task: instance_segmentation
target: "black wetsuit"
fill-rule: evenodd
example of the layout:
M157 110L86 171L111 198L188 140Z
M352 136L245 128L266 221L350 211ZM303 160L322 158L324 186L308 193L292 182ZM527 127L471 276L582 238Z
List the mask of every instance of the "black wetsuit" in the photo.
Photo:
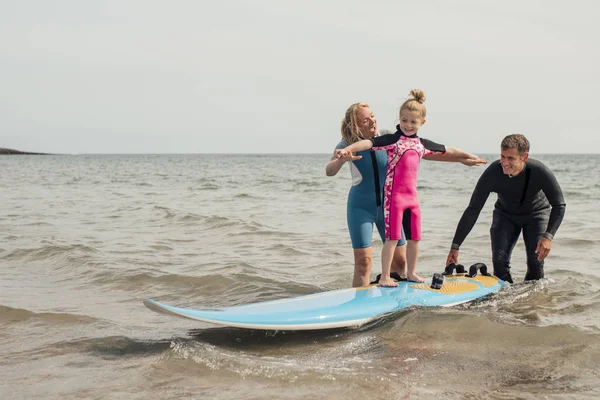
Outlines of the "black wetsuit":
M473 227L490 193L495 192L499 195L494 208L492 225L490 231L492 246L492 258L495 276L512 283L510 272L510 260L512 251L522 230L527 256L527 272L524 280L537 280L544 276L544 262L538 260L535 251L538 243L542 236L552 240L563 219L566 207L561 189L554 175L542 162L529 158L521 172L514 177L504 174L499 160L494 161L482 174L473 192L469 205L460 219L451 247L457 251Z

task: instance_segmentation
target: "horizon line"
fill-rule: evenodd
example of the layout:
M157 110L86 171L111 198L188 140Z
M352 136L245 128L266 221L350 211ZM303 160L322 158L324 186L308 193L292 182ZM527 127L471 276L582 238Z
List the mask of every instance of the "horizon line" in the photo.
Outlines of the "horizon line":
M117 152L105 153L87 153L83 152L77 153L52 153L35 151L25 151L0 147L0 155L59 155L63 156L92 155L330 155L334 153L328 152L324 153L320 152L298 152L294 153L284 152L255 152L251 153L235 152L179 152L170 153L152 152L145 152L135 153L125 152L121 153ZM600 152L593 153L579 152L539 152L532 155L595 155L600 154ZM496 155L500 152L478 152L476 151L472 153L483 155Z
M323 152L304 152L290 153L284 152L242 153L243 152L235 153L217 152L205 153L201 152L195 153L186 153L182 152L168 153L153 153L155 152L133 153L126 152L120 153L54 153L36 152L16 151L13 153L4 153L0 152L0 156L17 155L63 156L74 156L97 155L149 155L327 155L331 155L331 152L321 153ZM600 152L593 153L577 152L549 152L531 153L530 151L530 156L543 155L600 155ZM499 155L499 153L493 152L472 152L479 155Z

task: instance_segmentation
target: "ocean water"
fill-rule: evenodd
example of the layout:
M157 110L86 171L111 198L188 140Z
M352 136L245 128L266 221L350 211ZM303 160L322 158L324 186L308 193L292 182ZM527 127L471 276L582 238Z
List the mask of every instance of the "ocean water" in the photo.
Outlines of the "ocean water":
M330 155L67 155L63 156L0 156L0 399L12 399L409 399L596 399L600 394L600 214L597 209L600 195L600 155L533 155L554 170L566 196L567 212L546 264L546 278L532 285L514 285L482 301L445 309L413 309L394 314L369 327L316 332L265 332L223 328L154 313L141 304L146 296L180 306L226 306L288 297L347 287L352 283L353 259L345 222L345 205L351 177L346 166L336 177L325 177L324 169ZM484 167L422 161L419 184L424 236L418 270L425 277L442 270L457 222ZM495 195L491 196L461 251L461 263L490 262L489 228ZM520 241L513 254L513 277L521 281L525 272L524 248ZM380 271L380 241L376 238L373 275Z

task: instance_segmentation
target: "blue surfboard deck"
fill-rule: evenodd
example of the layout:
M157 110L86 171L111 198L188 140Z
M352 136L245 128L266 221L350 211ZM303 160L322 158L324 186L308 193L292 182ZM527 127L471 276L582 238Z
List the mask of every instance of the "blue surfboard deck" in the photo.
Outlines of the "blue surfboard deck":
M472 278L460 274L445 276L442 287L438 290L430 288L430 280L424 283L406 282L399 282L397 287L382 287L375 285L364 287L335 290L296 297L222 308L194 309L175 307L147 298L143 302L148 308L154 311L228 327L267 330L313 330L360 326L385 315L405 308L424 306L452 306L477 299L497 291L503 286L504 282L493 276L478 275Z

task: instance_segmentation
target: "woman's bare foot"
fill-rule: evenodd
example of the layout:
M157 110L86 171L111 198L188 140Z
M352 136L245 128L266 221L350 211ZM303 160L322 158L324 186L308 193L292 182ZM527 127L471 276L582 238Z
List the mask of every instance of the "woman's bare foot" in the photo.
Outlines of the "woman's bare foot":
M378 282L380 286L389 287L397 287L398 285L398 283L393 280L388 276L389 277L384 277L382 276Z
M407 275L407 279L410 281L422 283L426 280L415 273L413 274L411 274Z

